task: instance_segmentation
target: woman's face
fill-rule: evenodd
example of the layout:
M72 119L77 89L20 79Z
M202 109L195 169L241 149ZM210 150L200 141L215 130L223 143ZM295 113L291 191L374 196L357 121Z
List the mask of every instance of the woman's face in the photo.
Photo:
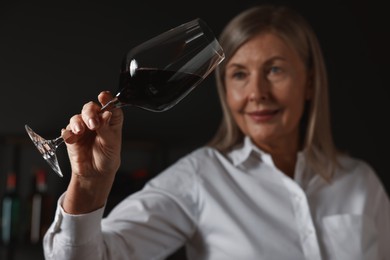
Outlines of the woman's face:
M235 120L242 131L247 135L260 147L266 150L273 149L273 147L285 147L292 144L298 145L299 122L303 113L305 100L311 97L311 89L309 85L307 72L303 62L296 51L275 34L265 33L251 39L240 47L229 61L226 67L225 79L227 103Z

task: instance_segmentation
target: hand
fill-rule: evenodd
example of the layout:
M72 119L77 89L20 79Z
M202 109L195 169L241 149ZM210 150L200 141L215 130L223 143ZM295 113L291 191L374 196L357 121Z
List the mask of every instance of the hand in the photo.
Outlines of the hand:
M68 126L61 132L64 138L67 146L69 158L71 163L72 173L78 175L86 177L97 175L115 174L119 167L120 163L120 152L122 139L121 136L123 121L123 114L120 108L113 111L107 111L100 113L101 106L93 102L89 102L83 106L81 114L75 115L71 118ZM108 92L101 92L98 97L99 102L103 105L112 99L112 95Z
M83 106L81 113L72 117L67 127L62 132L67 148L72 170L71 180L69 185L62 205L65 211L72 214L81 214L90 212L103 206L109 194L117 171L120 165L120 154L122 138L123 114L122 109L115 109L101 113L101 106L93 102L89 102ZM99 102L103 105L112 99L112 95L108 92L101 92L98 97Z

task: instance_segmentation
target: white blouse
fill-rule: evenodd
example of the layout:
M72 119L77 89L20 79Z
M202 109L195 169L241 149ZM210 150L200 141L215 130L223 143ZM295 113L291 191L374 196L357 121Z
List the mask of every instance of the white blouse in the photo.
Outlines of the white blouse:
M263 260L331 260L390 259L390 204L388 195L373 169L363 161L345 156L339 158L343 168L338 170L330 183L315 173L304 175L305 163L304 153L300 152L297 161L294 180L288 177L275 167L270 155L261 151L247 138L243 144L225 156L214 149L207 147L201 148L184 157L149 182L142 191L133 194L118 205L102 220L104 208L82 215L70 215L65 213L61 207L63 195L59 200L55 219L44 238L44 252L47 260L78 259L163 259L185 244L188 260L238 260L250 259Z

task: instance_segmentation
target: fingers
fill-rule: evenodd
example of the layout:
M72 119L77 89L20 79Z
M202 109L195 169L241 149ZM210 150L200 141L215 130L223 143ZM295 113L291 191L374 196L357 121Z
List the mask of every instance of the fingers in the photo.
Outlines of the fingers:
M103 123L107 123L111 117L112 113L107 111L103 113L101 113L101 107L96 104L97 103L90 102L86 104L85 104L82 110L81 114L84 122L90 130L97 130ZM113 98L112 94L108 91L103 91L98 95L98 99L102 106L103 106L107 103Z
M68 125L66 129L62 129L61 134L66 143L71 144L72 144L78 141L80 136L84 133L87 127L84 122L81 115L74 115L70 120Z
M122 127L121 126L123 122L123 113L122 109L114 109L109 112L105 111L102 115L102 119L103 119L100 123L105 124L103 125L109 126L107 125L116 126L118 129ZM113 100L114 96L108 91L103 91L98 95L98 99L102 106L106 105L109 102Z
M75 143L78 139L77 135L73 134L74 133L70 130L64 129L61 130L61 135L65 142L71 144Z
M104 91L102 92L98 95L98 99L99 101L103 106L111 100L113 99L113 95L108 91Z
M75 143L84 132L90 130L95 131L110 122L112 115L111 111L106 111L103 113L101 113L101 106L94 102L90 101L84 105L82 109L80 114L75 115L70 118L68 126L64 129L63 129L61 134L64 139L67 143ZM103 105L110 101L113 97L109 91L102 91L98 96L99 102Z
M74 121L73 127L74 126L76 131L76 127L81 127L84 122L85 126L91 130L95 130L99 128L100 124L100 116L99 114L101 107L95 103L91 101L84 105L81 112L81 117L82 121L81 123L80 118L76 117L77 118L72 118Z

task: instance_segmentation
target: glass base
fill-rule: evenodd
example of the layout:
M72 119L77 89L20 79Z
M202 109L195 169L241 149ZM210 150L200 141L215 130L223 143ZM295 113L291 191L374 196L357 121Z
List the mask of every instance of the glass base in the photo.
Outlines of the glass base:
M27 132L30 138L36 147L43 157L55 172L61 177L63 177L63 175L60 168L56 154L56 147L52 141L51 140L47 140L43 138L39 135L34 132L28 125L25 125L26 132Z

